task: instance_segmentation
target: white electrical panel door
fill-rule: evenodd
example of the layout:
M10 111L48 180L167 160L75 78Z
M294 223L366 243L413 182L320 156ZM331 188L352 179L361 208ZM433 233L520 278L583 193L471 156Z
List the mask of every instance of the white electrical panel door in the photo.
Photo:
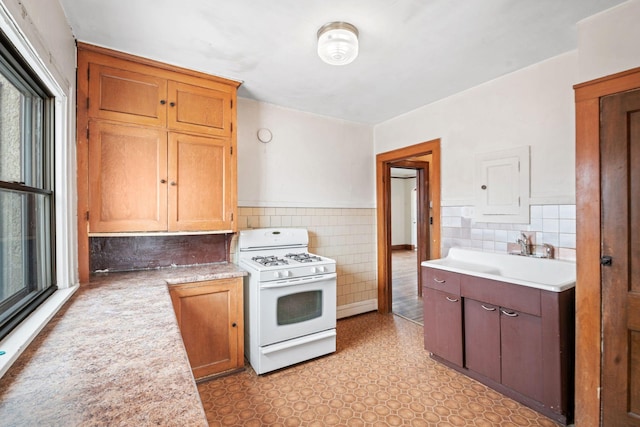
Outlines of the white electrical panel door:
M476 219L480 221L514 223L528 223L529 219L529 146L503 151L478 155L476 163L476 180L475 180L477 200L476 211Z

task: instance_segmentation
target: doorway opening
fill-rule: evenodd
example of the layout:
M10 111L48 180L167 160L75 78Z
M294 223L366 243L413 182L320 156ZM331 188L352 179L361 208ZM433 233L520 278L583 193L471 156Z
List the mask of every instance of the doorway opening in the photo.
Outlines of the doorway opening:
M417 277L415 292L420 298L422 294L422 278L420 265L422 261L440 257L440 140L438 139L379 154L376 158L377 235L378 295L378 310L381 314L390 312L393 306L392 229L392 213L391 168L412 169L416 171L416 257L414 265Z
M423 305L421 290L418 286L418 276L417 257L418 247L417 243L418 225L417 221L418 213L418 194L425 190L419 188L418 176L421 170L414 167L397 167L394 162L391 172L390 180L391 214L391 276L392 312L396 315L419 324L423 326ZM430 155L423 159L419 160L424 163L427 178Z

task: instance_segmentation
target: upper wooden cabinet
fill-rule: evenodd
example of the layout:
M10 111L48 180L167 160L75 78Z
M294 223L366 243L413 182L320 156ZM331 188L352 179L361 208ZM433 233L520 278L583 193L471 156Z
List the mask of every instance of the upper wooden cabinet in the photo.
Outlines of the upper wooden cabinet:
M233 232L237 231L236 214L237 207L236 112L235 104L238 82L78 42L77 141L78 173L78 233L80 281L87 282L89 274L89 236L105 233L186 232Z
M88 213L89 229L93 232L153 231L166 231L168 214L167 207L167 147L166 132L156 128L149 128L110 122L92 121L89 130L90 140L88 158L89 189L88 194Z
M153 69L142 65L118 60L111 60L105 59L105 62L115 62L120 68L104 65L100 63L88 63L87 79L89 91L87 100L88 114L90 118L132 122L142 125L164 127L166 123L167 110L166 106L167 80L153 74Z
M168 86L169 93L168 98L168 128L173 129L222 136L227 136L231 134L233 125L231 118L231 113L233 101L230 87L211 83L206 86L169 81ZM235 87L232 92L235 96Z
M169 230L191 231L206 230L229 230L233 228L234 198L227 181L234 179L231 173L231 156L229 146L226 140L217 138L176 133L169 133L168 182Z
M194 77L176 76L171 80L159 75L156 68L124 60L108 58L105 62L109 64L89 62L87 75L89 92L88 97L88 117L92 118L131 122L142 125L165 127L169 129L218 136L231 136L233 123L232 110L235 87Z

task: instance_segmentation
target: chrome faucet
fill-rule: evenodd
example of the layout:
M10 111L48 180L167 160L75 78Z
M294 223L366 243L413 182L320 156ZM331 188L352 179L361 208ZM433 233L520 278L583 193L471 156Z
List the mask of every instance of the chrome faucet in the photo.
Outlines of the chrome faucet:
M544 243L546 244L543 244L544 250L544 257L546 258L553 259L554 257L554 249L552 245L548 244Z
M531 255L531 250L529 237L524 233L521 233L521 238L517 239L517 243L520 245L521 249L521 255L527 256Z

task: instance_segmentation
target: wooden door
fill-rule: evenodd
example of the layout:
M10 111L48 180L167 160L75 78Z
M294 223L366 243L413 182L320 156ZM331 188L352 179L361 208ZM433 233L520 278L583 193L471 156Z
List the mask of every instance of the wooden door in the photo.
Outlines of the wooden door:
M640 89L601 98L601 182L602 212L602 322L603 326L602 383L602 421L604 426L640 426Z
M169 81L168 86L169 95L168 128L175 130L227 137L231 135L232 117L232 88L221 84L208 83L207 87L173 81Z
M233 210L231 203L231 193L236 186L232 186L230 144L230 140L175 133L169 133L169 231L232 230L231 217Z
M166 79L153 75L153 70L141 65L127 63L127 69L123 69L94 63L89 63L89 87L88 114L90 118L96 118L134 123L141 125L164 127L166 123L166 104L167 84Z
M464 305L464 316L465 332L464 336L465 348L465 367L499 383L501 381L500 356L500 316L499 307L467 298L465 298Z
M419 162L421 167L417 168L417 178L416 180L417 186L417 244L418 248L417 255L418 296L422 296L423 283L425 279L422 273L421 263L430 259L431 248L430 224L432 223L429 196L430 192L429 187L429 162Z
M89 127L90 138L88 146L89 194L89 232L99 232L167 231L167 150L166 133L160 130L99 121L91 121ZM79 215L86 214L80 211Z
M201 378L233 369L241 368L244 364L242 293L242 278L234 278L192 283L181 285L169 286L170 294L185 347L195 379Z

